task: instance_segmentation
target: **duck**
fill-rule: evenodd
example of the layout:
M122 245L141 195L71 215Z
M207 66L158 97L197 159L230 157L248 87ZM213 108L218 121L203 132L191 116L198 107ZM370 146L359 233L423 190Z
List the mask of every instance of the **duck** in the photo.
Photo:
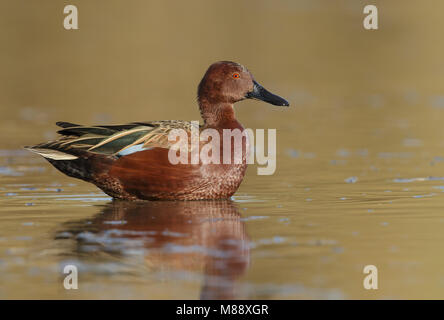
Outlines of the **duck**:
M191 137L192 129L202 132L207 129L223 134L224 130L239 130L244 133L244 128L235 116L234 104L246 99L259 100L277 106L290 106L287 100L270 92L257 82L250 71L241 64L230 61L220 61L210 65L198 85L197 100L203 123L196 125L189 121L171 120L136 122L120 125L99 125L87 126L66 122L57 122L59 137L55 140L24 148L43 157L58 170L68 176L92 183L108 195L115 199L134 201L172 200L172 201L229 199L238 189L246 173L247 163L248 136L243 134L241 146L234 144L229 148L242 148L241 161L207 163L200 160L196 163L175 163L171 161L171 153L177 141L171 141L170 134L174 131L181 130ZM212 139L206 143L220 151L220 158L228 149Z

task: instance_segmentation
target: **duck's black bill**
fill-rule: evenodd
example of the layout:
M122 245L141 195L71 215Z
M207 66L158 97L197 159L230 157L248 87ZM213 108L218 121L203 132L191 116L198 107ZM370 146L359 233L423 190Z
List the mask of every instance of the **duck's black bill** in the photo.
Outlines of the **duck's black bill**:
M246 98L253 99L261 100L270 104L278 106L289 106L289 103L284 99L268 91L255 81L254 80L254 84L253 91L247 93Z

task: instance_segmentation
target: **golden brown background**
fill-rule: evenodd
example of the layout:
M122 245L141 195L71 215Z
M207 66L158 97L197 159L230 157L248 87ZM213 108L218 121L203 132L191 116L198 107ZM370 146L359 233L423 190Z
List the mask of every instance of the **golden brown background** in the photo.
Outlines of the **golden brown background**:
M0 0L0 167L0 192L0 261L8 261L0 265L0 297L89 298L199 298L203 287L198 280L142 271L135 276L122 276L117 272L98 276L95 267L107 259L101 256L92 262L86 256L85 277L84 290L69 292L62 289L57 267L71 249L54 241L54 234L66 221L92 218L109 201L92 186L63 176L37 157L18 150L24 145L38 143L55 137L55 121L61 120L84 124L118 123L163 119L195 120L200 118L195 101L197 84L209 64L219 60L231 60L245 64L264 87L288 99L292 107L283 110L255 101L245 101L236 105L237 115L246 128L277 128L278 146L277 170L274 176L257 176L253 165L234 199L253 245L248 254L252 263L236 277L235 298L444 298L444 281L442 247L444 222L442 188L444 172L443 157L444 69L443 2L434 0L417 1L395 0L390 1L326 0L233 1L47 0ZM362 267L374 263L380 270L379 290L364 291ZM374 3L379 8L379 31L368 31L363 28L363 6ZM79 11L79 30L66 31L63 27L63 6L75 4ZM170 254L160 260L148 254L150 268L161 269L183 259ZM61 199L53 197L49 190L55 185L63 189ZM353 176L359 177L357 183L347 183L343 180Z

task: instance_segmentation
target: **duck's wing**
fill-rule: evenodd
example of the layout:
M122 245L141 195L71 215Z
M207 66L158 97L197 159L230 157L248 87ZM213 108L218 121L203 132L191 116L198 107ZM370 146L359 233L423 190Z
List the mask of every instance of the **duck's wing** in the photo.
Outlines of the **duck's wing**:
M194 123L187 121L168 120L164 121L137 122L121 125L110 125L84 126L66 122L57 122L57 125L63 128L57 132L62 136L57 140L39 144L31 147L25 147L26 149L39 154L46 158L54 160L72 160L76 159L83 154L100 154L106 156L119 157L136 152L157 147L168 149L176 143L175 141L169 141L168 136L171 131L177 129L184 130L188 136Z

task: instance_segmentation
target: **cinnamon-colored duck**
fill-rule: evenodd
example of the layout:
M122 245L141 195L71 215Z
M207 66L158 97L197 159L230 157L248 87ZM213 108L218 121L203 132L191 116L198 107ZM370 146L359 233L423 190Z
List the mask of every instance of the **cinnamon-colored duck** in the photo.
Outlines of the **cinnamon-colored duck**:
M187 121L166 120L166 121L137 122L121 125L83 126L65 122L56 123L64 129L57 131L62 136L57 140L26 148L44 157L55 167L66 175L84 180L92 183L114 198L130 200L184 200L227 199L235 193L243 179L247 166L246 157L247 141L245 136L242 141L242 163L220 164L210 163L206 164L201 161L197 164L172 164L168 157L169 150L175 143L168 140L168 134L174 129L184 129L190 137L192 124ZM211 65L198 86L198 102L204 123L200 126L199 131L210 128L216 130L222 135L223 129L244 129L234 116L234 103L250 98L264 101L277 106L289 106L287 101L269 92L256 82L250 72L243 66L234 62L222 61ZM224 147L220 142L220 157L223 157ZM233 152L234 143L231 147Z

